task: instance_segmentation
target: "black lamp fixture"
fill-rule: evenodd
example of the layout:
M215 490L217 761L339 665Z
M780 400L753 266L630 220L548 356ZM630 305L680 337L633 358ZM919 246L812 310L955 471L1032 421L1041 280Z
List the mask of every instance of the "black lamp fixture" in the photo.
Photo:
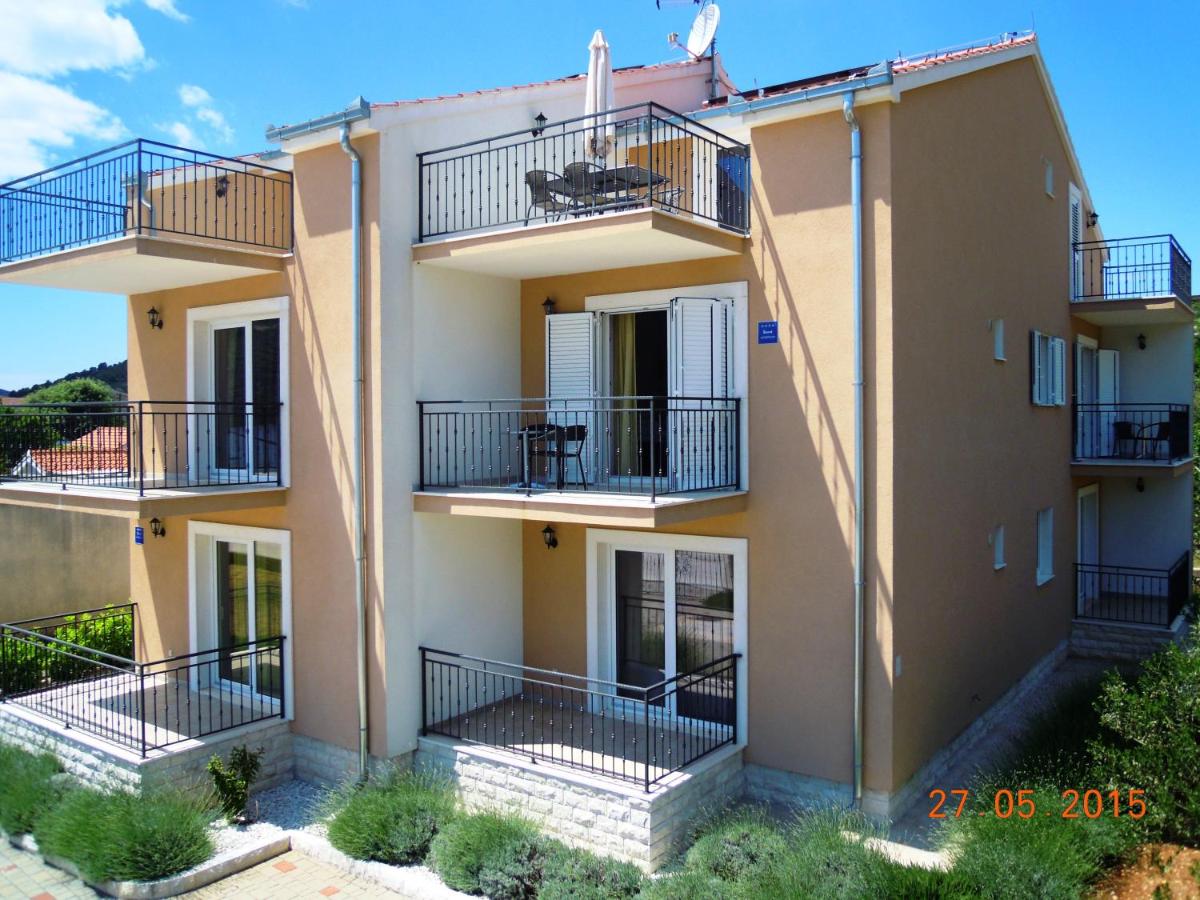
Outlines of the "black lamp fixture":
M1093 228L1098 224L1099 214L1093 210L1089 210L1087 217L1087 222L1088 226Z
M160 313L155 307L151 307L147 312L149 323L151 328L161 329L163 325L163 321Z
M1147 341L1146 337L1144 333L1140 333L1137 337L1137 345L1139 350L1145 350L1147 345Z
M547 524L542 531L543 540L548 550L556 548L559 545L555 531L551 525Z
M1145 493L1145 482L1143 478L1140 477L1136 479L1135 488L1140 493Z
M149 522L151 533L155 538L164 537L166 533L165 528L161 520L154 516Z
M545 126L548 120L544 113L539 112L534 120L536 126L531 130L532 136L537 137L541 136L545 129Z
M554 299L548 296L544 301L542 305L545 315L549 316L555 313L555 303Z

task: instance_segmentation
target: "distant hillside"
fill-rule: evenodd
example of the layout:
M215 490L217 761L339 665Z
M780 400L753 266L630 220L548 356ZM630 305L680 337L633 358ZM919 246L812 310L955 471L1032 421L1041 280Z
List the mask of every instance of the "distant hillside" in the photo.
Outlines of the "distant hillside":
M18 389L8 390L0 390L0 396L24 396L36 390L43 388L60 381L82 378L93 378L107 384L120 395L126 395L128 390L127 381L127 361L122 361L114 364L101 363L91 368L66 374L62 377Z

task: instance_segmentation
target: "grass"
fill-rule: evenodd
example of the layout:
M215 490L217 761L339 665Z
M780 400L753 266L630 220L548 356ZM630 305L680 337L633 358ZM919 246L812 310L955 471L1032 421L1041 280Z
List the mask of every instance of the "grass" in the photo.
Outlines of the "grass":
M104 793L84 788L68 791L61 801L38 817L33 830L41 851L46 855L64 858L76 864L87 879L94 881L117 880L154 880L180 873L211 858L214 848L207 829L214 814L206 805L182 794L167 790L147 791L140 794Z
M52 778L61 768L56 759L48 754L34 755L9 745L0 745L0 827L8 834L14 836L31 832L38 814L57 799L58 790Z
M1091 765L1086 743L1101 736L1102 728L1096 702L1101 684L1100 678L1084 679L1072 685L1045 710L1032 718L1028 730L1022 737L1020 749L998 767L998 771L1009 778L1010 786L1027 786L1021 781L1036 776L1039 780L1052 779L1064 785L1081 786L1087 783Z
M333 846L352 857L398 865L419 863L426 857L433 839L455 816L455 801L452 787L444 781L412 773L394 773L382 779L354 789L340 799L340 807L330 821L328 836Z

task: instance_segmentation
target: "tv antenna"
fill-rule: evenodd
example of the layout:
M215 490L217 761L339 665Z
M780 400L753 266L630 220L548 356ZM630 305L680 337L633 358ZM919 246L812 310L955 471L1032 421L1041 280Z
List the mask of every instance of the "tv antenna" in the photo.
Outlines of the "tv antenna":
M692 59L699 60L708 52L711 68L710 79L710 99L715 99L717 95L717 83L715 65L716 32L720 21L720 10L717 4L708 0L704 0L691 26L686 44L680 44L678 33L668 34L668 42L672 46L685 51Z

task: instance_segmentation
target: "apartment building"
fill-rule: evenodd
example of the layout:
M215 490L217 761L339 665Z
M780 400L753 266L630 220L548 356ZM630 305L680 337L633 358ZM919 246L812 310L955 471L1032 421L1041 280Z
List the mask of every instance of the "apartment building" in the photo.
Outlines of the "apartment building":
M1177 631L1190 583L1191 262L1172 237L1107 238L1032 33L739 93L717 57L614 71L611 106L585 115L585 76L420 100L367 104L267 132L277 151L230 160L141 140L3 186L0 280L128 294L130 403L96 409L25 410L0 436L8 468L0 502L122 517L130 526L131 605L96 615L134 622L133 650L66 684L48 673L64 653L54 618L5 626L4 640L36 650L43 673L5 682L4 731L32 744L71 743L78 758L122 782L193 770L217 747L257 741L270 747L269 776L334 780L386 759L447 769L472 805L515 805L563 837L655 868L698 806L735 794L800 803L852 801L885 818L920 800L943 767L1069 653L1135 653ZM64 613L127 598L64 598Z

